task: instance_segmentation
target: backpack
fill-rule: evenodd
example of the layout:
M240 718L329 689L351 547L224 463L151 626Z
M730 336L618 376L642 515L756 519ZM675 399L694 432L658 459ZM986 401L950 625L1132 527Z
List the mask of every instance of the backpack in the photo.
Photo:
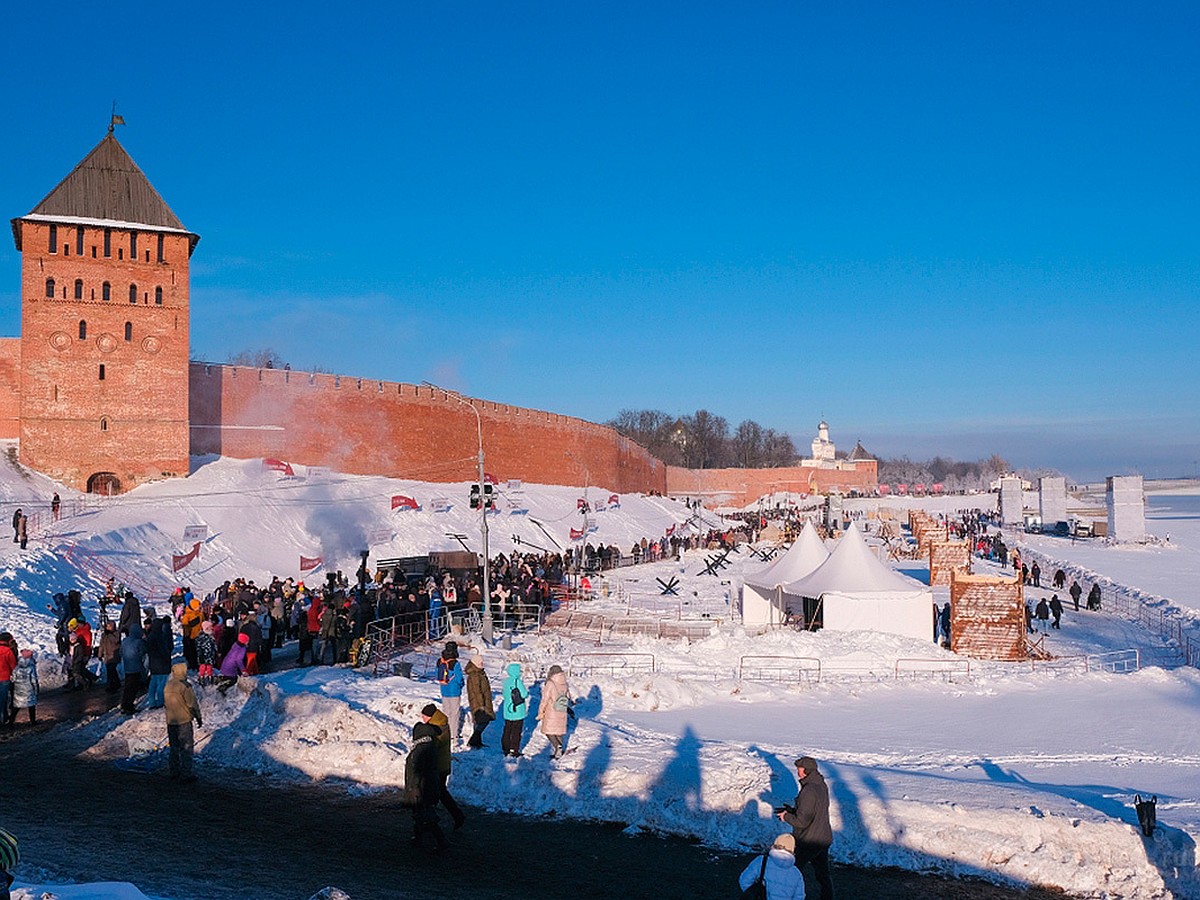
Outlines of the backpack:
M524 706L525 701L518 688L514 686L511 690L510 695L511 705L514 710L519 707Z

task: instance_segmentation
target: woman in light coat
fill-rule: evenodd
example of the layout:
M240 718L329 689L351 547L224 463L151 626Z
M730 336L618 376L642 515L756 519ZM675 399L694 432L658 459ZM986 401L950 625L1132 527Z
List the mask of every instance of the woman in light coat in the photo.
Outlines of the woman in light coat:
M35 659L30 649L25 649L20 652L20 656L11 677L11 693L14 710L12 722L15 722L17 713L22 709L27 709L30 723L36 723L36 708L39 691L39 683Z
M756 856L748 865L739 878L739 885L743 892L756 881L761 873L766 887L766 900L805 900L805 889L803 877L795 863L795 838L791 833L785 833L776 837L772 846L766 856Z
M543 684L540 704L537 719L541 722L540 729L548 739L553 749L552 759L559 759L564 753L564 741L568 728L568 719L571 701L565 674L560 665L553 665L549 670L547 677Z

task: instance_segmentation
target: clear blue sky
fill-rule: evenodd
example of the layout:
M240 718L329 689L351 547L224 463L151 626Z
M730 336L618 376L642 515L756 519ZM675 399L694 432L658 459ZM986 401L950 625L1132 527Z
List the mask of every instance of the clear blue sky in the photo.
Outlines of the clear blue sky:
M728 3L366 4L212 2L160 9L66 3L6 10L0 34L5 70L0 206L6 218L27 213L103 135L113 99L128 123L117 135L186 225L203 236L192 262L192 355L220 362L242 349L270 346L298 367L401 381L431 380L478 396L605 421L623 407L711 412L788 431L805 448L823 415L840 446L860 440L876 454L975 459L997 451L1019 466L1054 466L1079 479L1131 472L1162 476L1200 472L1200 183L1200 5L1081 3L810 4ZM19 333L19 261L10 239L0 247L0 334Z

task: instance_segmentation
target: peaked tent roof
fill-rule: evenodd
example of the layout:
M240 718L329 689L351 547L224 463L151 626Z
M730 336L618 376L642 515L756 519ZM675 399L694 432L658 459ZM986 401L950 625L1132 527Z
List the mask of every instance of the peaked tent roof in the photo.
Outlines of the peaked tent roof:
M760 571L751 573L744 578L744 583L766 590L771 591L778 586L804 577L814 571L828 559L830 554L810 520L805 525L797 539L787 551Z
M855 446L852 450L848 457L848 459L852 461L861 460L869 460L874 459L866 449L862 446L861 441L857 441Z
M817 569L803 578L783 585L784 593L795 596L816 598L827 592L850 593L906 593L929 590L926 586L891 569L873 554L856 525L852 523L827 560Z
M188 233L192 248L200 238L188 231L111 132L92 150L25 218L61 218L67 220L109 221ZM13 222L17 245L20 250L20 230L17 226L18 219Z

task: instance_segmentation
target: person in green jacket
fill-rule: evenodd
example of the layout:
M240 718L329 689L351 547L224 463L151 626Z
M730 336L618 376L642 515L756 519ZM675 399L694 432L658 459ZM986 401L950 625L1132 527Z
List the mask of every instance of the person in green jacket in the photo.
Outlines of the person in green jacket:
M510 662L506 668L506 675L502 689L502 710L504 721L501 746L506 757L522 757L521 744L523 733L524 722L528 712L528 703L529 691L522 679L520 662Z

